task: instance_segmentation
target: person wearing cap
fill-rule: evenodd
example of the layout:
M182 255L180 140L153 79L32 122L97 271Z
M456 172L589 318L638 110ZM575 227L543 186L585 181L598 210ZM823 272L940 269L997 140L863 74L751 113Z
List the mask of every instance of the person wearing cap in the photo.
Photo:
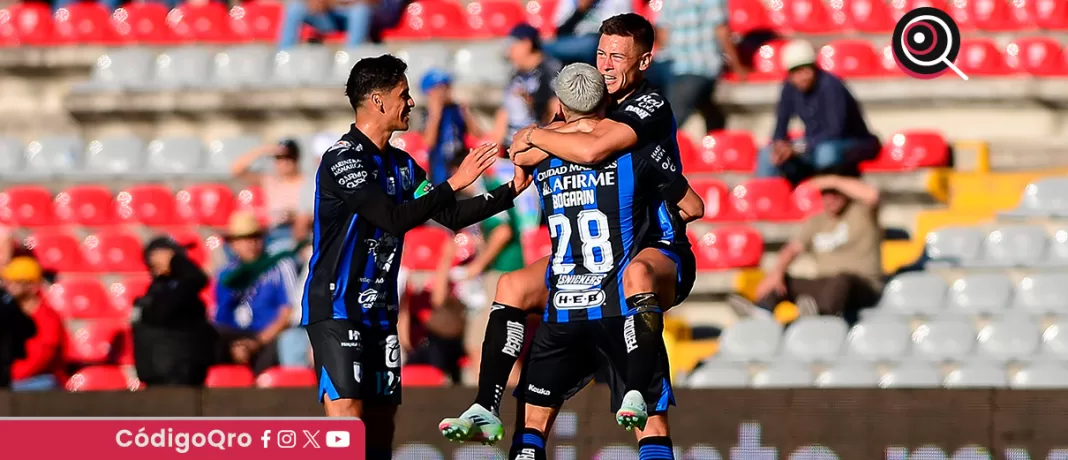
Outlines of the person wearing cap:
M579 62L591 64L595 63L601 23L605 20L615 15L633 12L633 2L629 0L563 0L557 3L554 11L555 39L545 44L546 53L565 64Z
M67 337L63 321L59 315L48 303L46 297L42 294L43 270L36 260L28 257L14 257L0 272L6 291L26 316L32 319L37 333L25 342L25 356L11 364L11 388L16 391L40 391L58 389L65 380L64 369L64 353Z
M782 67L788 70L776 112L776 123L771 144L763 149L758 156L757 175L761 177L784 176L794 184L830 168L853 165L875 157L881 148L880 142L869 130L865 122L861 106L840 78L817 67L816 51L808 41L795 40L786 44L781 51ZM804 149L797 149L788 138L789 122L795 116L799 117L805 126Z
M222 269L217 278L215 324L222 338L223 347L218 358L226 362L250 365L256 374L278 363L277 339L291 324L291 300L296 289L297 272L291 251L270 255L265 252L264 242L265 232L252 212L240 211L231 215L225 238L237 259Z
M820 190L824 211L808 218L801 226L797 233L779 252L774 268L765 274L756 291L757 302L753 304L739 296L732 296L728 303L741 315L757 314L768 316L781 301L790 301L796 304L801 315L846 315L846 320L855 320L857 310L877 304L883 285L881 254L882 231L877 218L880 194L877 188L859 179L855 168L847 175L816 176L806 184ZM814 258L817 276L813 278L798 278L786 273L799 254L808 253Z
M556 99L553 93L551 82L561 68L560 63L544 53L538 31L529 24L518 24L509 33L510 44L507 51L507 56L514 70L506 86L501 106L497 112L492 134L494 142L500 140L505 147L509 146L515 133L528 125L543 125L551 121L556 112Z
M420 87L426 98L427 106L425 110L423 133L424 140L428 146L429 174L431 182L436 184L444 181L449 177L447 165L458 155L466 154L466 136L480 137L482 133L477 121L467 108L453 101L451 91L452 78L448 73L440 69L430 69L422 78Z
M292 226L300 208L300 191L305 179L300 169L301 148L294 139L284 139L280 143L266 145L256 148L236 159L231 167L234 176L241 179L249 185L261 187L264 193L269 230L268 239L269 246L268 251L273 253L293 247ZM258 161L266 157L273 157L273 167L269 171L259 172L255 171Z

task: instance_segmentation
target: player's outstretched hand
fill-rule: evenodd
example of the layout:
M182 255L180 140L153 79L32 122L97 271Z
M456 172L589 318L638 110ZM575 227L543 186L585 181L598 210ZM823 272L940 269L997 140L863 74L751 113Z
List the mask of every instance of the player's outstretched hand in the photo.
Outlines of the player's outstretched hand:
M517 131L513 136L511 147L509 152L512 157L529 149L533 146L529 143L531 133L536 127L536 125L530 125Z
M469 186L488 168L495 162L499 149L496 143L485 143L471 150L466 156L453 175L447 181L454 191L459 191Z
M516 165L514 168L514 176L512 182L512 187L516 194L518 194L525 190L533 181L533 175L524 167Z

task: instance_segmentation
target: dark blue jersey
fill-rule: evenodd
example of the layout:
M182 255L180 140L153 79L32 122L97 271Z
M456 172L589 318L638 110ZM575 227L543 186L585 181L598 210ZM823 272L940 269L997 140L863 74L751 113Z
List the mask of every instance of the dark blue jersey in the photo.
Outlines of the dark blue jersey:
M456 202L454 191L445 182L434 188L426 180L426 174L406 152L387 145L384 152L354 127L324 154L317 172L313 228L313 249L307 281L304 288L302 323L306 325L329 319L347 319L386 330L396 325L398 300L397 276L406 232L431 218L451 229L460 229L510 208L516 195L509 184L477 197Z
M666 200L677 203L685 194L689 185L682 175L653 161L648 155L625 152L596 167L589 167L550 157L537 166L535 174L553 247L546 278L550 294L544 318L548 322L563 322L627 315L622 278L623 271L651 235L660 235L656 203Z

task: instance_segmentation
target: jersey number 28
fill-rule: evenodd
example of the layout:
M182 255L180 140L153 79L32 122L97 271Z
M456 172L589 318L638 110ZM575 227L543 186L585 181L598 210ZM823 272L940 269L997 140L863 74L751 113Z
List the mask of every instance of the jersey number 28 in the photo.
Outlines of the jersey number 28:
M605 273L611 270L615 264L610 239L608 217L600 211L595 209L582 211L578 214L577 223L581 245L583 266L591 273ZM551 237L558 241L552 257L552 269L555 274L569 274L575 267L574 263L564 263L564 259L569 246L572 230L571 220L561 214L554 214L547 217ZM599 261L595 251L599 249Z

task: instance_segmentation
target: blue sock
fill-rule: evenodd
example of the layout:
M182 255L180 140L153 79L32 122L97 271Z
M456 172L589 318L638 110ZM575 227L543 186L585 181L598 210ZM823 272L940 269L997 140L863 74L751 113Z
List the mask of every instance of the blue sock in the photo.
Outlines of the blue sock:
M509 453L509 460L546 460L547 456L545 448L545 435L538 430L530 428L526 428L514 437L512 446Z
M672 442L669 436L653 436L644 438L639 441L639 460L674 460Z

